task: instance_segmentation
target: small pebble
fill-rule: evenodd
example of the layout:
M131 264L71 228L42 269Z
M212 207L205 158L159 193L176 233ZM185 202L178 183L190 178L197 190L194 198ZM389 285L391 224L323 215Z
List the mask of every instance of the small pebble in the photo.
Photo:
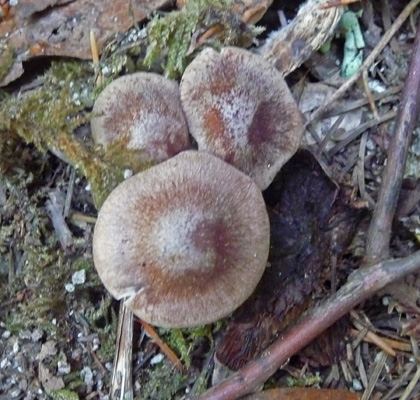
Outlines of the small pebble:
M153 365L158 364L162 362L164 358L164 355L160 353L158 354L152 358L151 357L150 364Z
M16 354L19 352L19 345L17 340L13 345L13 353Z
M70 293L74 292L75 288L75 286L73 284L69 283L68 282L65 286L65 290L69 293Z
M75 272L72 277L72 281L73 285L79 285L85 283L86 279L86 271L83 269L80 270Z
M83 380L84 380L85 384L89 386L93 384L93 375L92 371L90 367L85 366L80 373Z
M2 337L2 338L7 339L10 337L11 333L11 332L6 330L6 331L3 332Z
M359 379L354 378L352 381L353 388L355 391L359 391L363 390L363 387Z
M10 366L10 363L7 358L5 358L1 360L0 363L0 369L5 369L9 364Z
M65 361L58 361L57 366L57 370L58 374L62 375L66 375L70 373L71 369L70 365Z
M32 332L31 337L32 341L34 342L38 342L43 336L43 331L40 329L36 329Z

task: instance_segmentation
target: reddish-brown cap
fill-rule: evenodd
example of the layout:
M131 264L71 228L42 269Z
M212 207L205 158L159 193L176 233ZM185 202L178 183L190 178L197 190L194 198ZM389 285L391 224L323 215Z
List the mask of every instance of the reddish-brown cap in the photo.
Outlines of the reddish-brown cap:
M100 277L106 288L118 299L126 298L126 304L137 316L152 324L165 327L186 327L211 323L229 314L248 298L254 290L264 271L269 251L269 223L266 208L260 190L250 178L238 170L210 154L194 151L188 151L136 175L120 184L111 194L101 208L95 228L93 243L94 262Z
M137 150L145 150L145 161L161 162L182 151L191 148L190 139L184 114L181 107L178 84L154 73L137 73L123 76L115 80L100 93L94 105L91 125L92 135L96 143L106 146L119 140L126 140L128 149Z
M253 178L261 190L265 189L272 181L279 170L296 151L299 145L303 128L301 115L292 94L280 73L260 57L242 49L226 46L220 53L210 48L205 49L187 68L182 78L180 86L182 103L191 134L197 142L200 150L210 152L235 166Z

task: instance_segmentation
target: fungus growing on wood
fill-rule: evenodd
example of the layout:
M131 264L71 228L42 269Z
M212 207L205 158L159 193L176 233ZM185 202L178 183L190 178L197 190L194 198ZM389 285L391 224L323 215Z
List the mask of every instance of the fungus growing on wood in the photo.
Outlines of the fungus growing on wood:
M130 150L143 150L144 162L161 162L191 147L186 121L182 109L179 96L179 88L176 82L167 79L157 74L151 73L137 73L126 75L115 80L100 93L94 105L91 125L92 135L96 143L106 147L120 140Z
M231 313L251 295L264 272L269 250L269 223L266 208L260 191L253 180L235 168L208 153L193 151L186 151L123 182L113 191L101 208L95 228L93 243L94 262L103 283L116 299L126 298L126 305L140 318L151 324L166 327L187 327L211 323Z
M213 154L230 163L253 178L261 190L268 187L281 167L297 150L303 129L301 114L289 89L280 73L260 57L242 49L226 46L220 53L210 48L205 49L186 69L180 84L181 100L191 134L197 142L199 149Z

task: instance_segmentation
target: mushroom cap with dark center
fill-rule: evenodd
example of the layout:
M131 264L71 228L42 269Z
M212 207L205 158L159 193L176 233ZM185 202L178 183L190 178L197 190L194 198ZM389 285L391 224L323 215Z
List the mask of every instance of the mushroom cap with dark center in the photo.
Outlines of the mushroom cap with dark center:
M91 125L92 135L96 143L106 147L117 141L126 141L128 150L145 150L145 161L161 162L182 151L191 148L187 124L182 110L178 84L157 74L141 72L120 77L109 84L99 95L94 105Z
M197 142L199 150L209 152L230 163L253 178L259 187L264 190L272 181L279 170L296 151L300 142L303 129L302 118L296 103L282 76L275 68L260 57L242 49L231 47L227 47L218 52L210 48L205 49L187 68L182 78L180 86L182 104L191 134Z
M259 189L250 178L235 168L210 154L194 151L187 151L134 176L121 184L113 191L101 208L95 228L93 243L94 262L102 282L116 299L126 298L126 305L140 318L154 325L168 327L186 327L211 323L231 313L252 294L265 269L269 248L269 223L265 204Z

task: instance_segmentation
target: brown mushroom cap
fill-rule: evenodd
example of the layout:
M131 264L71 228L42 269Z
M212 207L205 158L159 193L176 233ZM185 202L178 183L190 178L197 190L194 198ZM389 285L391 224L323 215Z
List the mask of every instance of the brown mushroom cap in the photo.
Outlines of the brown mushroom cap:
M217 320L229 314L248 298L254 290L264 271L269 251L269 223L266 208L260 190L250 178L235 168L210 154L194 151L188 151L136 175L120 184L111 194L101 208L95 228L93 243L94 262L102 282L117 300L127 297L126 304L138 317L152 324L167 327L185 327L206 324Z
M184 114L181 107L178 84L154 73L137 73L123 76L115 80L102 91L94 104L91 125L92 135L96 143L105 147L119 140L126 140L128 149L137 150L145 150L145 161L161 162L182 151L191 148L190 139Z
M180 84L181 100L191 134L198 143L199 150L207 151L230 163L253 178L261 190L265 189L272 181L279 170L296 151L299 145L303 128L301 116L295 101L281 74L272 66L260 57L242 49L226 46L220 53L210 48L205 49L186 69Z

